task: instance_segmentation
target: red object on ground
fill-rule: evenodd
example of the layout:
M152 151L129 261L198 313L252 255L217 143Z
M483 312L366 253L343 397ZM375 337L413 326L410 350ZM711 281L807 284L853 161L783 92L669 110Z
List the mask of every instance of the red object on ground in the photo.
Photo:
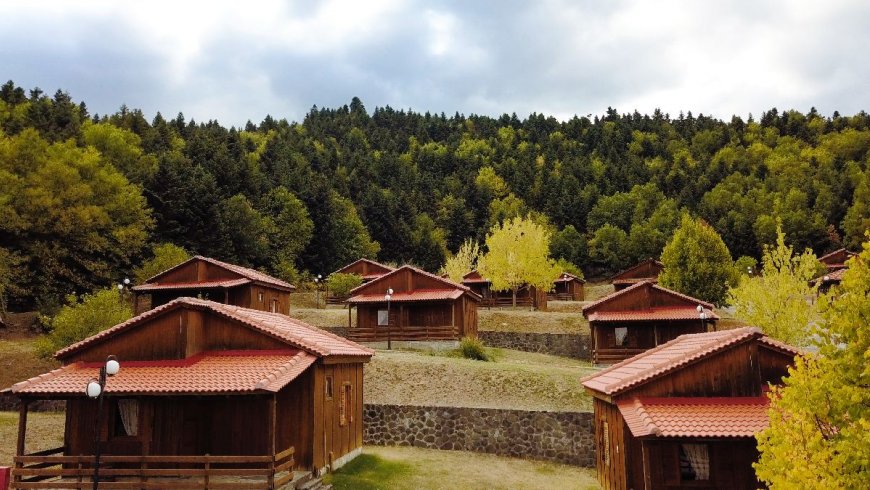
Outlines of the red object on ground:
M10 483L11 467L4 467L0 466L0 490L8 490Z

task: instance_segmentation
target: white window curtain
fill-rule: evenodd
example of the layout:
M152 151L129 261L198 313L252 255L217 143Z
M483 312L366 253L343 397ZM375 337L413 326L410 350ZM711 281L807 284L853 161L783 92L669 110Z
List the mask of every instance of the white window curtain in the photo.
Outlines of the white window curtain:
M695 474L696 480L709 480L709 458L707 445L703 444L682 444L682 448Z
M616 327L615 330L615 338L617 346L624 346L627 334L627 327Z
M139 410L138 400L132 399L118 399L118 408L125 431L127 435L134 436L138 434Z

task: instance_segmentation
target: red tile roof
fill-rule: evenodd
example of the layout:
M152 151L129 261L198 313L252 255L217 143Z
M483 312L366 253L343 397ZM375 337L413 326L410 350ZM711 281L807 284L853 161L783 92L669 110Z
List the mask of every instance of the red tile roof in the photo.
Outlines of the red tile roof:
M130 329L150 318L178 308L188 308L206 310L237 321L248 327L284 342L290 346L301 349L318 356L361 356L370 357L374 351L341 337L285 315L218 303L212 301L193 298L178 298L164 305L157 307L129 320L69 346L57 352L54 357L62 358L85 347Z
M844 275L848 269L844 267L843 268L828 272L812 280L813 283L821 283L826 284L835 283L839 284L842 280Z
M461 283L464 284L488 284L492 282L487 279L483 278L477 270L473 270L463 276Z
M168 272L184 266L193 261L204 261L216 266L230 271L241 276L249 281L268 285L276 287L280 289L295 290L295 286L286 282L250 268L224 262L211 258L197 255L186 261L162 272L146 280L144 284L132 287L135 291L153 289L155 285L165 285L160 289L171 289L175 283L167 282L160 283L159 278ZM189 281L188 283L178 283L180 288L191 288ZM205 283L220 282L224 281L210 281ZM199 286L202 287L214 287L212 286Z
M362 276L364 278L375 278L394 270L394 268L384 264L365 258L361 258L349 264L348 264L333 272L334 273L341 273L359 263L367 263L374 266L379 267L384 269L384 272L376 273L372 273Z
M660 307L644 310L634 310L612 311L593 312L588 315L588 321L605 322L618 322L641 321L659 320L663 321L676 320L687 320L700 321L700 315L695 307ZM704 309L707 320L718 320L719 318L712 310Z
M365 293L366 290L375 290L373 285L386 281L391 277L404 271L409 271L413 274L422 275L444 285L444 288L429 288L404 292L396 292L393 297L404 295L413 295L412 299L404 299L404 301L433 301L459 298L462 294L466 294L480 301L481 297L466 286L409 265L405 265L369 282L361 285L350 291L351 297L346 301L350 303L383 302L384 293ZM381 298L378 302L375 297Z
M132 287L137 291L147 291L173 289L195 289L218 288L230 288L253 282L249 279L245 278L240 279L232 279L213 281L191 282L161 283L148 283Z
M653 289L678 298L685 300L694 307L700 305L709 310L713 310L713 305L709 303L661 286L648 280L644 280L622 290L613 293L587 305L582 310L584 316L598 307L620 297L634 293L637 290L647 285Z
M553 283L574 281L575 280L583 283L587 282L584 279L570 273L564 272L559 275L559 277ZM567 276L567 279L564 277Z
M752 437L768 427L768 397L683 397L661 398L635 398L622 400L617 403L619 410L634 437L652 436L667 437Z
M647 382L693 363L707 356L748 340L755 339L773 348L795 355L800 353L797 349L764 336L757 327L745 327L736 329L714 332L682 335L673 340L618 363L582 379L582 384L588 389L608 395L616 395L628 389Z
M660 268L664 267L663 263L658 260L652 258L648 258L626 269L619 272L611 277L611 282L615 282L618 280L632 279L635 280L638 278L619 278L637 269L649 264L657 266ZM642 279L649 279L654 278L658 276L658 273L654 276L650 276Z
M454 300L462 296L464 292L460 290L416 290L408 292L398 292L391 295L391 302L437 301L442 300ZM364 303L386 303L385 294L360 294L349 298L346 302L355 304Z
M175 360L135 361L121 362L121 369L118 374L109 378L106 387L106 392L117 395L132 394L219 394L242 393L261 391L276 392L296 378L317 360L317 356L295 349L282 350L250 351L208 351L187 359ZM89 363L77 362L13 385L10 391L19 394L60 395L84 395L84 390L88 382L98 375L101 363Z
M658 283L658 277L647 277L645 278L633 278L615 279L611 280L611 284L616 285L630 284L634 284L644 282Z
M829 267L834 266L844 266L845 261L857 254L844 248L839 249L831 252L818 258L819 261ZM844 256L845 260L838 262L834 262L835 257L841 254Z

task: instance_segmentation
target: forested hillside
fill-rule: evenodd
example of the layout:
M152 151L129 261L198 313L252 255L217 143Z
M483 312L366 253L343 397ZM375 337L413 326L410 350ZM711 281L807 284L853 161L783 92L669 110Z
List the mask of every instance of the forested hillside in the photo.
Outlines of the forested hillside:
M312 108L301 123L271 118L239 128L158 115L149 122L140 111L123 107L113 115L94 115L62 90L50 98L37 89L26 91L8 81L0 91L0 291L15 309L56 304L64 295L103 286L127 274L149 254L153 244L171 242L192 252L260 268L294 281L301 270L324 275L361 255L395 263L411 262L433 271L469 236L481 241L493 223L526 212L548 221L554 233L552 252L595 274L610 273L647 256L658 256L685 210L706 220L721 234L733 257L760 255L763 244L775 242L777 219L792 244L820 253L843 246L857 247L870 222L870 116L863 112L853 116L769 110L754 118L723 121L700 115L620 114L614 108L595 118L578 117L562 122L544 115L490 117L420 113L383 107L369 113L357 97L340 109Z

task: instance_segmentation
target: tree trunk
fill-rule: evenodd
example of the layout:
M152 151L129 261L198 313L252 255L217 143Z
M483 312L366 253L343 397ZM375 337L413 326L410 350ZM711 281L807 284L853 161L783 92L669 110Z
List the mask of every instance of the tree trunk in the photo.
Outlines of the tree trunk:
M512 290L512 309L515 309L516 307L517 288L515 286Z

